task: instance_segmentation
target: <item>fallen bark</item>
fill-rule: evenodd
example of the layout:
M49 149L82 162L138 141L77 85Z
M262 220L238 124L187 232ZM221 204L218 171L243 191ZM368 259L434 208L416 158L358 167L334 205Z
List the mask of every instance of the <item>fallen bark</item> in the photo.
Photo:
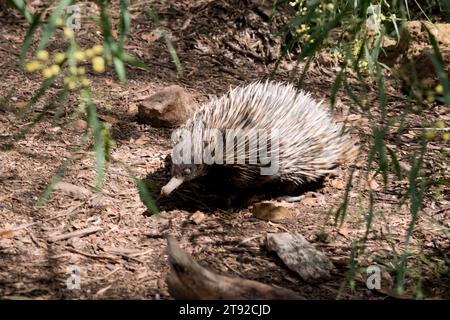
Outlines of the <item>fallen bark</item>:
M176 299L195 300L241 300L245 299L270 300L300 300L305 299L293 291L283 288L278 288L255 281L234 277L222 276L206 269L201 266L187 253L181 249L177 241L173 237L167 236L169 261L171 268L171 273L167 276L166 280L170 294Z

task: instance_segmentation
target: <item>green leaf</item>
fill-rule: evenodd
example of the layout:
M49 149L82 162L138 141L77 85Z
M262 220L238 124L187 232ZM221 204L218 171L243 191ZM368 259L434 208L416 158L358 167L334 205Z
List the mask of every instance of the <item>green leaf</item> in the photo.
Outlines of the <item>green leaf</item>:
M58 93L57 99L57 103L58 107L55 113L54 117L52 121L52 126L55 126L57 122L58 122L64 111L65 104L69 90L68 89L66 85L63 90Z
M401 180L403 179L400 166L396 155L394 151L390 148L387 145L386 148L392 160L392 161L394 168L396 174L398 179Z
M356 95L353 91L353 90L348 84L345 78L343 82L344 84L344 88L346 92L346 93L351 99L354 102L360 107L362 111L366 111L367 109L364 105L363 103Z
M128 53L124 51L123 56L123 61L124 61L130 64L139 68L141 68L147 71L150 70L149 66L139 60Z
M337 225L337 221L340 220L340 225L342 225L344 221L347 211L348 207L349 195L352 185L353 181L354 168L350 173L350 177L346 185L344 196L344 199L342 203L337 210L335 216L335 222Z
M170 54L172 58L172 60L176 67L178 75L182 73L182 66L172 42L169 37L168 33L163 28L162 33L162 35L165 41L168 48Z
M55 108L55 104L52 102L46 104L44 108L38 113L38 115L33 118L29 124L22 129L20 131L15 137L14 139L21 139L38 123L44 118L47 113L47 111ZM61 101L66 98L67 93L67 89L66 87L60 91L57 95L57 104L63 107L64 107L64 101Z
M144 181L140 179L136 179L135 182L137 186L139 193L140 196L147 208L152 214L158 214L159 210L149 193L146 185Z
M333 109L335 105L336 101L337 94L341 86L341 85L343 78L345 67L346 66L341 66L341 69L334 82L332 87L330 100L331 102L331 108Z
M339 25L339 24L346 12L349 6L348 2L339 14L337 14L335 18L319 28L313 33L311 37L314 41L311 45L311 43L307 44L305 48L302 48L302 50L298 56L296 61L299 61L306 57L313 55L321 47L323 42L327 37L330 31Z
M45 80L35 94L28 102L25 107L24 107L18 111L19 116L24 116L39 99L44 95L47 90L54 82L56 78L54 77Z
M42 13L43 12L40 12L32 18L32 21L27 33L24 39L22 48L20 54L20 63L23 64L24 59L33 39L35 33L37 29L42 23L40 20Z
M78 154L85 144L87 140L87 135L82 136L82 142L72 153L70 157L66 159L63 163L58 169L56 173L52 178L50 183L45 190L36 203L36 207L40 208L47 202L51 194L54 190L54 186L61 180L67 170L68 167L72 164L74 160L76 155Z
M100 19L102 31L106 43L110 45L113 41L112 33L111 32L112 28L110 22L110 20L106 5L104 0L100 0Z
M162 25L159 20L158 16L156 12L150 8L147 8L147 14L152 18L155 23L159 28L165 41L169 51L170 56L171 55L173 63L175 64L177 71L178 75L182 73L182 66L172 42L166 30Z
M12 2L18 10L19 10L29 23L33 23L33 17L29 11L27 10L25 1L21 0L12 0Z
M366 242L372 226L372 223L374 214L373 210L374 206L374 195L372 190L369 190L369 205L368 212L365 218L366 218L366 229L363 239L364 244Z
M114 55L113 60L116 72L120 81L123 82L127 81L126 80L126 73L124 65L122 60L115 56Z
M137 178L133 171L126 165L120 162L134 181L138 189L139 194L142 200L146 206L149 212L153 214L158 214L159 210L155 202L151 196L148 189L146 182L142 180Z
M74 0L60 0L59 4L58 4L52 12L49 18L48 23L44 26L42 35L38 46L37 51L42 50L45 48L50 38L52 37L56 30L56 20L61 16L66 7L73 3L71 2Z
M57 173L53 176L51 181L42 195L41 195L36 204L36 207L41 208L48 200L51 194L54 190L54 186L61 180L67 170L68 167L71 163L73 159L71 158L65 160L62 166L58 169Z
M102 127L99 121L97 116L96 109L93 104L92 99L89 92L85 88L82 91L82 96L85 99L87 116L89 127L92 129L94 137L94 143L95 157L96 161L95 168L97 176L96 183L96 187L97 191L101 191L103 187L105 166L105 145L102 133Z
M128 31L129 31L131 22L130 21L130 14L128 8L128 0L120 0L120 19L119 32L122 45L125 43Z

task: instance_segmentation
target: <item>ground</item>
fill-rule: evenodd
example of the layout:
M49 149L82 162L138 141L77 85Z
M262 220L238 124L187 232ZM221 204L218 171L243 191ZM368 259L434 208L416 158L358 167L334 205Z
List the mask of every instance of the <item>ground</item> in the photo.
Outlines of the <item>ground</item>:
M185 249L204 266L226 275L237 276L291 289L310 299L372 299L399 298L394 291L395 268L404 249L405 237L411 218L408 204L399 205L408 181L391 179L385 191L381 178L368 182L365 174L368 146L371 137L370 120L355 108L344 92L339 92L334 113L338 121L348 121L356 141L360 141L362 152L356 164L341 167L336 176L327 177L322 185L306 192L303 200L296 203L279 203L291 211L295 218L284 223L274 223L256 219L251 212L251 205L227 206L227 201L212 206L194 184L168 201L159 201L161 214L151 216L142 202L132 179L122 165L108 162L103 192L95 193L94 155L91 142L82 141L83 123L66 117L52 126L54 112L50 112L11 148L0 151L0 297L12 299L28 298L35 299L170 299L165 279L169 269L166 252L166 234L174 235ZM273 69L280 42L271 33L264 12L243 1L218 2L212 1L171 1L161 4L157 1L147 1L158 13L162 24L167 28L183 67L183 72L178 74L163 39L154 34L155 27L138 2L131 4L133 24L127 49L151 67L149 71L128 67L128 81L126 85L117 84L111 71L101 75L91 73L93 97L101 119L110 124L115 143L111 156L129 166L141 178L160 186L170 179L164 160L171 150L170 131L138 123L135 112L138 101L165 87L175 84L182 86L200 102L225 92L231 87L267 77ZM427 193L410 241L405 298L414 297L417 287L429 298L449 298L448 259L448 240L440 226L450 227L450 198L444 185L444 191ZM10 15L0 16L0 58L1 82L0 135L2 144L8 142L36 116L57 89L52 88L24 118L14 112L26 103L41 83L40 75L24 73L19 69L19 54L27 23ZM331 259L334 265L331 279L323 283L309 284L287 269L275 254L266 250L265 241L268 232L299 232ZM318 59L308 73L303 87L320 100L328 101L332 84L339 69ZM56 189L44 207L36 208L36 202L65 160L70 160L62 181L90 190L88 195ZM364 248L357 256L358 269L354 270L355 288L350 288L347 281L351 270L352 242L365 236L370 189L374 195L374 220ZM438 168L448 169L449 146L433 140L426 158L426 175L436 174ZM399 153L402 169L407 171L411 157L419 150L420 132L410 129L401 137ZM396 81L386 82L389 112L396 115L406 104L406 99ZM410 114L405 121L410 128L419 128L423 118L449 117L442 105L434 104L421 115ZM346 184L351 168L355 169L344 225L335 224L334 213L343 200ZM82 45L89 46L102 40L87 15L77 36ZM366 274L361 268L376 264L383 269L381 290L368 290L365 284ZM296 61L284 59L275 75L275 79L287 81ZM80 268L82 289L69 290L65 283L74 267ZM97 231L87 236L58 240L56 236L88 227L98 227ZM73 93L65 106L65 116L77 109L77 96ZM195 223L189 216L198 211L205 214L203 222ZM60 37L50 43L49 50L58 50L62 44ZM85 12L95 13L95 5L88 3ZM375 107L376 93L374 88L368 88ZM390 134L389 140L395 147L395 132ZM355 81L349 76L349 83L355 85Z

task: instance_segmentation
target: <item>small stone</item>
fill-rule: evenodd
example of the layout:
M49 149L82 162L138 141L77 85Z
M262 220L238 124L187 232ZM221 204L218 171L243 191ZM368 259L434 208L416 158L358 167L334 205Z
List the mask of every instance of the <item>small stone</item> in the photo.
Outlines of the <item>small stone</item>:
M145 145L146 144L150 141L150 138L149 137L145 135L141 135L138 139L134 141L134 143L141 146L141 145Z
M313 283L330 279L330 272L333 267L333 265L328 257L323 253L319 251L300 234L292 234L284 232L286 233L271 233L267 234L267 248L271 251L275 251L280 258L288 268L299 274L303 280Z
M86 121L82 119L77 119L73 124L73 128L78 132L84 132L86 129L88 125Z
M99 194L92 197L91 202L92 207L103 207L107 204L108 200L108 199L106 196Z
M322 195L319 196L306 197L302 200L302 204L306 205L307 206L316 206L322 204L324 200Z
M76 198L85 198L90 197L91 193L88 189L69 183L63 182L59 182L54 185L54 189L62 191L70 194Z
M206 218L206 215L199 211L196 211L195 213L190 216L189 220L193 222L198 225L202 223Z
M85 247L85 243L81 238L77 237L72 237L74 238L69 239L69 245L75 249L81 249Z
M343 180L339 179L335 179L331 181L331 186L336 189L341 190L343 190L344 189L346 184L345 183Z
M185 90L181 86L173 85L175 86L170 86L154 94L145 100L138 104L138 115L140 122L147 123L155 127L175 127L184 123L193 113L195 108L195 104L191 96L185 92Z
M132 102L131 104L130 102L127 112L129 115L133 115L133 116L137 114L138 112L138 108L136 103Z
M373 179L372 179L368 181L368 189L370 189L374 191L379 191L380 188L378 183Z

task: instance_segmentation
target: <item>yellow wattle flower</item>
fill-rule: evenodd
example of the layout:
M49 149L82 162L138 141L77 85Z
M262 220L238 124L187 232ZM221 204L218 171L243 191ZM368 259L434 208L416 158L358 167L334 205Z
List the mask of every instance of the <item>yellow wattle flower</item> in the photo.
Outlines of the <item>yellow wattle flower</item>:
M55 63L60 64L63 62L66 57L65 53L59 52L54 55L54 59L53 59Z
M84 51L78 50L80 51L76 51L74 55L76 60L78 61L82 61L86 60L86 56Z
M70 39L74 37L74 33L72 29L68 27L65 27L64 30L64 35L66 39Z
M53 76L57 76L60 72L60 68L59 66L55 64L56 65L51 65L53 66L49 67L51 71Z
M94 57L92 60L92 62L93 70L99 73L103 73L105 70L105 61L103 57Z
M52 77L53 76L53 72L52 72L51 68L45 68L42 70L42 74L46 79L47 77L47 79Z
M450 133L447 132L443 134L442 137L443 141L447 142L448 141L450 140Z
M86 78L84 78L81 80L81 84L86 87L90 85L90 80Z
M437 128L441 128L439 129L445 128L445 124L442 120L438 120L435 124L436 129Z
M76 82L71 80L71 81L68 82L67 87L70 89L68 90L73 90L75 89L77 85Z
M430 139L434 138L435 134L435 131L433 130L427 130L425 133L425 137L430 140Z
M49 57L49 53L48 52L44 50L39 50L41 51L38 51L36 55L37 59L41 60L42 61L47 61Z
M25 64L24 68L26 72L31 72L31 73L36 71L40 69L42 66L38 61L34 60Z
M90 48L86 50L85 53L87 59L89 59L95 56L96 55L93 49L91 48Z
M55 25L58 26L63 26L64 24L64 20L60 17L58 17L55 22Z
M104 49L103 45L97 44L98 45L94 45L92 48L94 55L102 55L104 51Z
M86 73L86 69L83 67L78 67L77 72L78 75L85 75Z
M440 95L442 95L444 93L444 89L442 85L440 84L435 87L435 92Z

